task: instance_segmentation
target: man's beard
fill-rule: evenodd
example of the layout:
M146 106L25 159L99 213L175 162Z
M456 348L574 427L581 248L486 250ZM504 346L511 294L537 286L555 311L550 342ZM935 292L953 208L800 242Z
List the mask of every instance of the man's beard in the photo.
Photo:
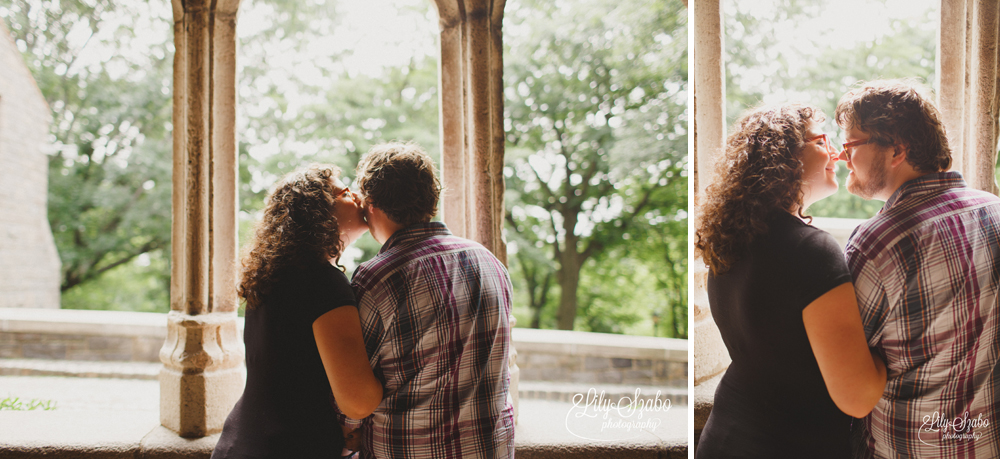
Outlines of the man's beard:
M874 161L867 175L868 177L865 181L861 181L855 168L853 180L849 179L847 184L849 192L867 200L873 199L874 195L884 189L887 182L888 170L885 163L884 153L881 153Z

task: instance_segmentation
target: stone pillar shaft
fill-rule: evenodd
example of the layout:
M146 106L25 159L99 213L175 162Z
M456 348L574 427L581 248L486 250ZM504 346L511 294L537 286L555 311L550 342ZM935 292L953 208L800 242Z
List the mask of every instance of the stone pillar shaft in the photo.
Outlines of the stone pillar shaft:
M441 31L441 57L442 177L446 192L443 199L443 219L455 234L480 242L506 264L506 245L502 237L504 214L504 181L502 172L504 153L501 28L504 2L475 0L437 0Z
M998 27L1000 23L1000 5L994 0L975 0L971 24L974 29L968 36L973 39L972 52L973 73L969 77L972 102L969 106L971 118L966 130L965 153L966 164L963 173L971 187L997 194L998 188L995 177L1000 109L998 105L997 76L997 61Z
M940 47L939 68L940 79L939 102L953 152L952 170L960 170L971 187L998 194L995 176L997 143L1000 138L1000 92L998 88L998 33L1000 29L1000 4L987 0L942 0L939 42Z
M693 133L692 170L693 211L690 225L698 226L700 214L699 200L713 179L716 158L722 153L726 130L725 125L724 32L720 0L699 0L690 3L693 31L691 54L693 109L691 132ZM714 402L714 388L719 376L732 363L711 313L706 289L709 272L703 261L695 256L691 266L690 286L691 331L694 359L694 388L693 401L695 442L706 423Z
M952 170L962 170L964 162L963 152L964 126L965 78L967 69L966 54L966 0L942 0L941 5L941 19L938 38L939 42L939 55L937 60L938 102L947 131L949 143L953 151Z
M174 0L175 37L173 138L174 144L171 308L168 318L168 336L159 354L164 366L160 374L161 424L184 437L200 437L221 431L225 419L242 392L245 379L244 354L238 331L236 309L237 168L235 122L236 90L236 2L212 3Z
M712 178L716 158L722 153L725 135L725 93L723 52L724 32L720 4L720 0L700 0L691 5L694 20L693 73L694 113L694 162L693 173L695 202L693 225L697 226L700 210L698 204ZM706 289L708 271L703 262L696 259L692 265L693 283L690 287L692 302L692 335L694 350L694 382L698 384L717 375L726 369L731 361L717 328L711 316Z

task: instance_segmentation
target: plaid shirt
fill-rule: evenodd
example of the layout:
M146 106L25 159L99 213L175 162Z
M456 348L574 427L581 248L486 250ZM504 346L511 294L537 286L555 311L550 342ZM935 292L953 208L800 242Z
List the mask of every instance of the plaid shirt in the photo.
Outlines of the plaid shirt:
M995 423L999 422L997 357L1000 353L998 295L1000 280L1000 199L991 194L968 188L959 172L932 173L904 183L888 200L879 214L857 228L848 241L846 252L869 345L884 357L889 378L882 397L864 422L860 434L867 443L867 457L962 458L1000 458L1000 437Z
M509 358L512 288L506 268L482 245L452 235L442 222L430 222L401 229L387 240L376 257L358 267L351 281L357 296L366 347L374 373L384 386L384 399L372 415L363 422L362 458L514 458L513 404L509 392Z

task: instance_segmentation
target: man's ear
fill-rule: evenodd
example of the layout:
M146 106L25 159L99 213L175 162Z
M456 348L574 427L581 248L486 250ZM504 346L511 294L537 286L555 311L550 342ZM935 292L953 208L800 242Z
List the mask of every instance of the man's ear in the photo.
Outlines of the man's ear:
M906 160L909 148L905 145L895 144L897 145L893 145L893 155L890 162L890 167L896 167L903 163Z

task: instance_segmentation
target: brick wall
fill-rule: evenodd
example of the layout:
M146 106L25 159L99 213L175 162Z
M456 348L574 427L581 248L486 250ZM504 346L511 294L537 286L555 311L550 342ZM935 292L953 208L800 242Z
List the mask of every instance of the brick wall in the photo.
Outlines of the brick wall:
M37 308L59 308L60 263L47 218L47 179L48 169L47 146L51 113L6 27L0 20L0 307Z

